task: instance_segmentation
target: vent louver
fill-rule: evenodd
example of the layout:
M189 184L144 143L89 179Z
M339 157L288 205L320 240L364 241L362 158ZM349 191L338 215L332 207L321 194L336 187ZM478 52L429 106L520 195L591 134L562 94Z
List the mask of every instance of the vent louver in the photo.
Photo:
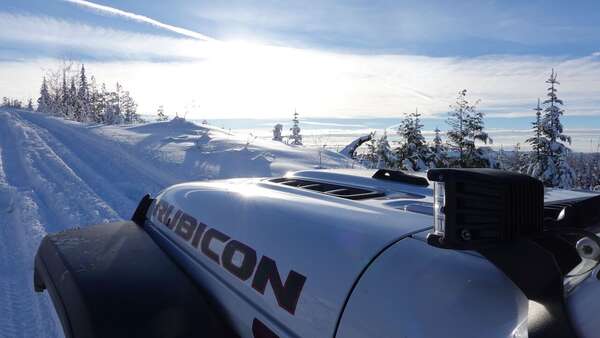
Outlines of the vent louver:
M287 178L275 178L268 181L298 188L310 190L337 197L354 200L361 200L382 197L386 195L380 191L368 190L366 189L340 185L336 184L313 181L303 179Z

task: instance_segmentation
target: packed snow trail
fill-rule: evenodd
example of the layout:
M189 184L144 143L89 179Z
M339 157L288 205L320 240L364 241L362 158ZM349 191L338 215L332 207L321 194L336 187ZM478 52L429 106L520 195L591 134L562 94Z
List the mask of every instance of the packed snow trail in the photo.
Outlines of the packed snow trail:
M247 136L237 136L216 128L196 125L183 120L134 126L95 126L66 121L41 114L9 109L0 111L0 337L63 337L62 330L47 293L39 294L33 292L33 259L39 243L46 234L74 227L107 222L129 218L141 198L147 193L155 194L165 187L182 181L235 177L280 175L290 170L313 168L319 163L329 167L348 167L352 163L338 154L299 147L292 147L276 142L255 140L249 141Z
M19 139L19 135L24 136L25 131L11 115L0 112L0 146L1 156L0 185L2 200L0 223L0 291L0 331L2 337L62 337L54 312L47 295L39 296L34 294L32 286L33 256L39 242L47 232L43 225L56 220L42 211L39 205L45 205L37 190L33 187L28 177L33 169L33 160L24 148L28 146L24 140Z
M160 171L152 167L152 163L137 158L121 144L100 138L79 125L69 125L59 119L50 119L42 115L22 113L20 115L37 133L44 143L50 147L72 172L89 186L102 202L110 204L110 208L117 213L112 218L128 218L143 195L147 193L157 192L163 187L173 184L175 180L165 175L158 175ZM82 219L79 224L99 223ZM86 205L86 209L90 209L90 205Z

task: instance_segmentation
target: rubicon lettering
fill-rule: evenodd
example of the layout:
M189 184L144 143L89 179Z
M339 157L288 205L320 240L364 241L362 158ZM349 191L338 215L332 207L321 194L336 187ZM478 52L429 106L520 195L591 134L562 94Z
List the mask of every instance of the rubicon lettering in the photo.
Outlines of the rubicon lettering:
M152 218L171 230L190 245L200 251L208 258L218 264L224 269L242 281L251 281L251 287L263 296L267 286L270 283L277 302L280 307L293 315L295 311L302 290L306 280L305 276L293 270L290 271L286 279L282 281L276 262L273 258L262 256L259 261L256 251L251 247L223 233L215 228L211 228L190 215L181 210L177 210L171 205L164 201L157 201L151 214ZM210 245L219 242L223 250L219 252L215 251ZM234 261L234 257L242 257Z

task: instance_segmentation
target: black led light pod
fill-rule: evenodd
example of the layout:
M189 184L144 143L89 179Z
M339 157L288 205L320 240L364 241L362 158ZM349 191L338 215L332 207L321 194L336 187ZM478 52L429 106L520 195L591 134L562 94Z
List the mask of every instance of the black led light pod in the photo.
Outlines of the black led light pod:
M544 194L543 183L527 175L492 169L430 169L427 175L428 179L434 183L434 230L427 237L428 244L449 249L462 249L475 250L493 244L510 241L539 234L543 231Z
M544 232L544 191L543 184L530 176L493 169L430 169L427 176L434 186L434 229L427 237L427 242L431 245L446 249L472 250L477 252L493 264L509 278L524 294L528 299L541 305L535 314L530 311L529 318L556 318L550 325L534 320L528 326L530 337L577 337L571 324L564 296L564 276L571 268L561 269L560 258L570 253L577 255L575 248L567 246L552 232Z

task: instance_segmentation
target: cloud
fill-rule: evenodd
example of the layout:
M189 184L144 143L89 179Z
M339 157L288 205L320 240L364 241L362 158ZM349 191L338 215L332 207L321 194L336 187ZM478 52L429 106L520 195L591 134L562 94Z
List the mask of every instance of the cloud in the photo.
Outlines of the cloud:
M0 12L0 20L3 24L0 37L3 46L34 46L48 56L52 51L77 52L94 57L85 62L100 81L111 83L120 81L133 93L142 112L153 112L160 103L172 111L187 112L199 118L238 117L287 117L295 107L303 116L364 117L382 116L398 117L417 108L426 116L444 117L460 88L467 88L472 99L482 99L479 108L489 116L504 117L530 116L538 97L543 99L546 94L545 80L553 67L557 70L560 82L559 95L565 102L567 115L600 116L600 60L591 56L576 58L526 56L438 57L403 55L363 55L235 42L209 42L188 38L176 38L104 28L45 16L19 15ZM47 58L0 62L0 91L3 95L27 98L35 95L44 69L51 68L56 62Z
M164 23L140 14L129 12L112 7L98 4L89 1L81 0L64 0L64 1L95 10L104 13L118 16L140 22L147 23L152 25L187 37L205 41L216 41L215 39L194 31Z
M0 33L0 41L4 41L4 46L18 46L21 50L36 49L41 49L45 55L50 54L65 54L80 53L98 58L144 59L151 58L186 59L200 59L206 56L213 43L186 38L176 38L111 29L45 16L24 15L0 12L0 22L4 23Z

